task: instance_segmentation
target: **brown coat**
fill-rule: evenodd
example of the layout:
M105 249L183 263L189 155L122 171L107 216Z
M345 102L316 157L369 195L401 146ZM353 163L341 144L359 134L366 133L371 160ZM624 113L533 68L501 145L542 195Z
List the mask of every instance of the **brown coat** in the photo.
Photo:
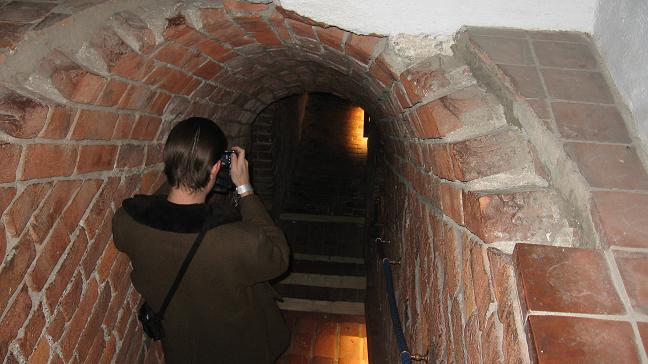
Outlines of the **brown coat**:
M166 334L163 344L167 363L273 363L288 345L289 333L274 299L278 297L267 281L283 273L289 265L289 249L283 234L274 223L258 198L252 194L241 199L240 204L241 221L222 224L209 230L188 269L165 314L164 323ZM130 257L133 268L131 277L134 287L157 312L200 228L204 219L223 220L207 205L176 205L166 201L166 196L137 196L124 201L124 206L117 211L113 220L114 241L118 249Z

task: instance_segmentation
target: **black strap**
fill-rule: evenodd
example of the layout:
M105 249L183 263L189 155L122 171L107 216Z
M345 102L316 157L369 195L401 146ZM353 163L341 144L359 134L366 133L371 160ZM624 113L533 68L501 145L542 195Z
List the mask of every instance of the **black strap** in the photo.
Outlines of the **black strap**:
M172 298L180 284L182 279L185 274L192 259L200 245L207 231L207 223L205 222L194 242L177 274L177 275L171 287L168 292L162 305L158 313L161 319L164 317L164 314Z

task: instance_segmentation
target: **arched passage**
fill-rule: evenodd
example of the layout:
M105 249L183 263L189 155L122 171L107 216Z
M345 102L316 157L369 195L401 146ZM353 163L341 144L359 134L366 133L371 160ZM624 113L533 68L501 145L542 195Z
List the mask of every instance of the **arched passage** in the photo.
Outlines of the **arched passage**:
M374 182L381 187L369 210L372 221L381 223L371 233L392 241L386 253L404 261L396 277L406 335L411 347L422 353L428 350L441 360L462 362L468 352L495 360L531 361L526 333L531 325L523 309L526 295L515 286L518 264L509 253L519 242L567 247L600 245L590 211L589 194L578 188L582 183L563 149L536 149L541 143L556 144L524 98L510 90L516 87L473 40L459 37L455 46L418 37L386 37L356 34L307 19L274 5L228 0L222 2L108 1L55 14L47 3L33 13L28 27L18 24L4 40L0 63L0 212L3 218L0 227L0 361L114 361L161 360L160 348L144 341L134 313L140 299L128 280L129 262L111 246L110 218L123 198L134 193L149 193L162 183L160 152L165 135L175 122L190 114L216 119L233 143L249 146L250 124L263 108L288 95L327 91L363 107L375 122L370 143L370 165L382 172ZM368 335L375 340L373 360L395 361L397 354L384 299L384 283L374 260L368 260L369 270L377 272L369 284L373 322Z

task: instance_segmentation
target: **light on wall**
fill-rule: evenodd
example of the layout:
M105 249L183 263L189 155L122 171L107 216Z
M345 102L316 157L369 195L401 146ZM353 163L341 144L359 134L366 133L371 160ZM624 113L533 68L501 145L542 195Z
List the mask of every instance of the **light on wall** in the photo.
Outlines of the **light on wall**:
M348 122L347 145L357 153L366 154L367 152L367 139L365 136L365 111L360 107L353 107L350 112Z

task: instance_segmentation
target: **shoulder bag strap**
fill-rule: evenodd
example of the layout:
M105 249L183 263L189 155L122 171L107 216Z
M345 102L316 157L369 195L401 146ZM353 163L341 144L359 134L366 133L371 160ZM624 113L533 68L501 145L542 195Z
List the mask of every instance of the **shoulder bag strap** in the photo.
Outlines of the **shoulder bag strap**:
M192 246L182 264L172 285L167 294L158 314L162 319L166 310L172 298L180 284L182 279L186 272L186 271L202 241L207 231L207 223L205 223L201 229Z

